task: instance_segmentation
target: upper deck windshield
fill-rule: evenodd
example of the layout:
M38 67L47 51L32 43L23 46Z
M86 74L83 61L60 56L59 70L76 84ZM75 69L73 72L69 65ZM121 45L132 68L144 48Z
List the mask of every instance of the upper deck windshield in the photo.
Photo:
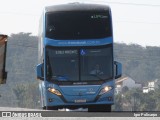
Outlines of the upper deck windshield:
M60 12L46 13L46 37L53 39L61 40L65 40L70 39L70 40L75 39L95 39L109 37L112 35L111 24L111 20L110 16L109 11L68 11L66 12Z
M68 49L70 48L63 49L47 48L47 79L53 81L70 81L68 82L75 81L102 81L110 79L113 77L112 62L113 62L112 57L112 47L109 47L105 48L86 48Z

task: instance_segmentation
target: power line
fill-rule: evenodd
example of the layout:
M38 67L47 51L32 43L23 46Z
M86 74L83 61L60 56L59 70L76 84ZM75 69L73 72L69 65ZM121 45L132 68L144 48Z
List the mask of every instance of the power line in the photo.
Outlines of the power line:
M154 25L160 24L159 22L151 22L139 21L114 21L116 22L129 23L142 24L156 24Z
M37 14L26 13L14 12L0 12L1 16L2 14L6 15L10 15L10 14L14 15L18 15L31 16L41 16Z
M113 4L118 4L129 5L142 6L147 6L160 7L160 5L152 4L143 4L131 3L126 3L114 2L107 2Z
M97 1L103 3L117 4L125 5L129 5L140 6L147 6L156 7L160 7L160 4L156 5L158 4L146 4L136 3L122 2L114 2L104 1ZM94 2L98 2L93 0L92 0Z
M151 6L160 7L159 3L158 5L154 4L142 4L134 3L130 3L126 2L128 3L124 2L116 2L102 1L103 0L97 2L99 2L107 3L116 4L128 5L143 6ZM127 21L123 20L125 21L114 21L117 22L129 23L144 24L160 24L159 22L151 22L137 21ZM0 14L13 14L17 15L32 16L40 16L37 14L24 13L14 12L0 12ZM96 2L98 1L93 0L91 1Z

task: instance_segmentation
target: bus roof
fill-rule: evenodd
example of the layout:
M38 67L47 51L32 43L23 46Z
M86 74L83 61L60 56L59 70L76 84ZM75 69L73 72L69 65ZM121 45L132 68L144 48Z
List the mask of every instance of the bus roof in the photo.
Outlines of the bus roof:
M0 34L0 36L6 37L8 36L4 34Z
M110 7L106 5L94 4L90 4L76 3L68 3L70 4L65 4L57 5L49 6L45 7L45 11L47 12L51 12L66 11L95 11L93 10L100 11L106 11L110 10Z
M0 34L0 45L3 45L7 39L8 36L3 34Z

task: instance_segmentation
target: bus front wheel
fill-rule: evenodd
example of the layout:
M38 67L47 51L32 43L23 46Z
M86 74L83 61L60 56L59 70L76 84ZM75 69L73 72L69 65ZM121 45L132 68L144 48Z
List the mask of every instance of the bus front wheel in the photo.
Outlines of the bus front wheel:
M48 107L45 106L41 108L44 110L58 110L58 108L57 107L53 107L47 106Z

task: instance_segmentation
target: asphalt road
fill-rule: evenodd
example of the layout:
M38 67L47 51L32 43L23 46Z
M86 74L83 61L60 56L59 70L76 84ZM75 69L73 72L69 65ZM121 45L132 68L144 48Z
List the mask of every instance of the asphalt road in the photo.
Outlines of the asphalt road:
M110 112L112 113L100 113L96 112L92 113L93 112L79 111L46 111L35 109L18 108L0 107L0 120L29 120L33 119L34 120L109 120L107 119L114 120L160 120L160 117L135 117L134 116L135 113L118 112L116 113ZM129 117L124 117L124 116L128 116ZM159 116L160 116L160 114L158 115Z

